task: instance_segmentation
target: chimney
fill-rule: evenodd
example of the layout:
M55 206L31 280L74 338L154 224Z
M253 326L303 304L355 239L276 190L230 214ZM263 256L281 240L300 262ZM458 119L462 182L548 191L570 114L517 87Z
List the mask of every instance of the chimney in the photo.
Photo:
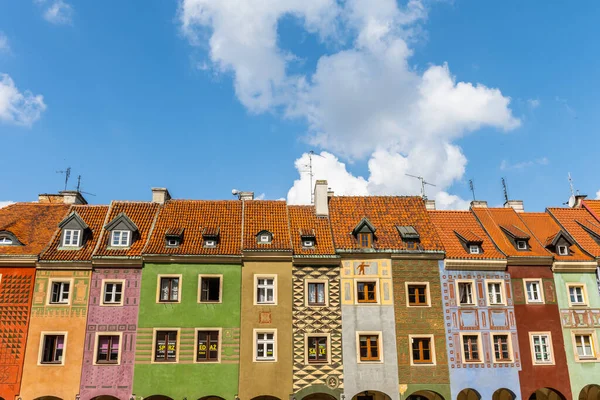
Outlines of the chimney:
M487 201L478 200L474 200L470 202L471 208L488 208Z
M435 200L425 199L425 204L426 210L436 210Z
M573 206L573 208L581 208L582 206L582 201L588 196L586 195L581 195L577 194L579 195L575 195L575 202Z
M249 200L254 200L254 192L250 191L243 191L238 194L240 200L244 201Z
M83 197L81 193L77 191L62 191L57 194L38 194L38 203L63 204L88 204L87 200Z
M524 212L524 208L523 201L521 200L507 200L504 204L505 209L506 208L512 208L517 212L521 213Z
M314 203L315 213L317 217L328 217L329 213L328 206L329 193L326 180L317 180L315 184L314 193Z
M165 202L171 199L171 196L167 188L151 188L152 192L152 202L155 203L161 204L165 204Z

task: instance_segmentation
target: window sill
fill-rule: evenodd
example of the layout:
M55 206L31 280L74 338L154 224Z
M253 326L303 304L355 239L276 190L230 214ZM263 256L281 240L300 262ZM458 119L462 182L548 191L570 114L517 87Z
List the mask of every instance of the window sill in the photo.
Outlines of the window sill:
M383 361L381 360L359 360L358 363L361 364L383 364Z
M41 362L37 365L44 366L64 366L64 363L62 362Z
M116 366L121 365L117 362L97 362L92 365L96 366Z
M199 301L198 304L222 304L222 301Z
M56 306L61 307L70 306L70 303L47 303L47 306Z
M255 358L254 361L260 363L272 362L276 362L277 360L274 358Z

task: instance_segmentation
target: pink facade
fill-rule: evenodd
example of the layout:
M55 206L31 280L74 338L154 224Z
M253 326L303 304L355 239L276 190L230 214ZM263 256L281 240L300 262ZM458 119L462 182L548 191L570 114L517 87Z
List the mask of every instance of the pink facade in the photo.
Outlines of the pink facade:
M86 332L85 347L80 390L81 400L89 400L97 396L108 395L123 399L129 399L132 393L135 349L135 339L137 326L141 279L141 268L113 268L95 267L92 275ZM103 289L108 282L110 290L115 283L122 285L121 298L114 302L116 291L106 294L107 298L103 297ZM107 338L111 338L110 344L107 343Z

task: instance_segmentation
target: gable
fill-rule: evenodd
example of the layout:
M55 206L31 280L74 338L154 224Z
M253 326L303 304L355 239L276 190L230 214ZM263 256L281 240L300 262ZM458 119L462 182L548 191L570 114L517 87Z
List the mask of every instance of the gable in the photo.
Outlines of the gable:
M138 232L138 228L132 220L128 218L126 214L122 212L115 217L110 223L105 226L106 231L123 230L128 230L134 232Z
M369 220L368 218L364 217L354 228L352 232L353 235L357 235L359 233L375 233L376 229Z
M62 221L59 224L59 228L64 230L65 229L75 229L84 230L89 229L89 227L76 211L73 211Z

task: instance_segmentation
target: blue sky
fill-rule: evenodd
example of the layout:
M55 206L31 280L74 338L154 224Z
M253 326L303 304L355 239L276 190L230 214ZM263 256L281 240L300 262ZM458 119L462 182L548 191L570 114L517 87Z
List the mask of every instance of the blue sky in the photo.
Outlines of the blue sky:
M252 190L268 199L286 198L293 203L310 201L306 152L313 150L324 157L314 157L315 179L326 178L337 194L419 194L419 183L403 174L422 175L437 186L427 189L441 207L464 208L471 196L467 180L474 179L476 196L496 206L502 203L501 176L507 179L510 197L524 200L527 211L561 204L570 196L567 173L572 175L576 189L595 199L600 183L595 175L596 150L600 147L599 57L598 48L600 5L591 1L567 8L564 4L514 1L486 2L472 0L395 2L391 0L288 0L284 1L150 0L144 2L52 0L0 0L0 135L4 172L0 181L0 201L33 201L38 193L62 190L64 177L55 171L72 167L71 189L80 175L90 203L106 203L113 199L150 200L150 186L167 186L175 198L231 199L231 189Z

